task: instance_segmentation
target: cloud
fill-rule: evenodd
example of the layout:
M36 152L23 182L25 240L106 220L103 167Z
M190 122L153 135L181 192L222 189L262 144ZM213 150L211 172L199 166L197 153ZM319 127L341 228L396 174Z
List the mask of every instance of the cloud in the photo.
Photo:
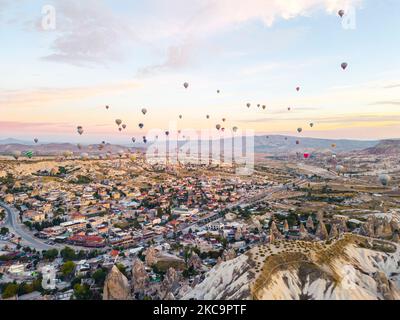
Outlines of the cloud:
M67 101L78 101L82 99L109 94L117 93L131 90L138 87L138 84L131 82L118 83L120 84L103 85L84 87L60 88L39 88L28 90L2 90L0 93L0 105L9 108L31 107L35 107L47 105L53 105L59 103L63 103Z
M31 122L9 121L0 121L0 132L6 133L13 132L25 132L33 130L46 131L51 132L55 130L56 131L67 128L70 128L72 125L68 123L64 123L42 122Z
M377 101L370 104L371 105L392 105L397 106L395 105L400 105L400 101Z
M134 33L128 22L123 17L113 13L111 9L99 1L93 0L77 1L79 0L56 0L55 3L57 22L56 32L56 37L51 47L52 53L42 58L45 60L72 64L81 66L84 65L104 64L110 61L116 61L124 59L125 42L129 39L135 39Z
M391 89L400 87L400 84L392 84L394 85L390 85L383 87L386 89Z
M369 123L373 124L380 123L389 123L396 122L400 121L400 115L388 115L370 114L366 115L354 114L350 114L348 115L335 116L319 117L313 116L312 122L316 124L339 124L362 123ZM277 118L267 117L255 119L245 120L241 120L238 122L247 123L252 123L275 122L286 122L290 121L297 122L310 121L310 117L302 116L304 117L289 117L284 118Z
M270 26L278 19L290 19L300 16L309 16L315 12L323 10L331 13L351 5L358 5L363 0L244 0L149 0L142 4L137 11L116 12L115 7L119 5L124 6L123 2L116 1L111 5L107 5L105 1L89 0L82 1L76 0L54 0L57 14L57 24L56 37L51 47L52 53L44 57L45 60L67 63L75 65L85 65L102 64L119 61L124 59L131 46L138 43L147 45L159 51L160 42L166 55L163 62L143 68L140 72L145 73L181 68L191 62L191 56L196 53L198 46L194 43L220 32L231 30L244 23L251 21L260 21L266 26Z

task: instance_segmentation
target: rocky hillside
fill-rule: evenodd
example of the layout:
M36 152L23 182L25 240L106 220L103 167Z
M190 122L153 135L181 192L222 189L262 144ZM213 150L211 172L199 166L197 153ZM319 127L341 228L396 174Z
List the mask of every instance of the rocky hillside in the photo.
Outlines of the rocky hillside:
M396 155L400 154L400 140L384 140L380 142L375 146L361 151L363 154L382 155Z
M269 300L299 300L303 299L318 300L340 299L347 300L389 300L400 299L400 247L394 243L347 234L332 242L277 241L273 244L253 248L248 253L237 258L220 264L215 267L207 274L206 279L183 297L185 299L244 299Z

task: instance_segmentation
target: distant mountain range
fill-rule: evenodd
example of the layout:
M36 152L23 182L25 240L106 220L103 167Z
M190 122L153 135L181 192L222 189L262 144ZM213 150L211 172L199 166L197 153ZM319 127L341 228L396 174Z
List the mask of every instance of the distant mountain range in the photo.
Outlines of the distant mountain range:
M268 136L256 136L254 141L255 153L276 154L302 152L327 152L331 151L340 152L362 151L372 154L387 153L389 152L400 153L400 140L377 140L367 141L359 140L304 138L290 136L276 135ZM103 146L98 144L82 145L80 150L76 144L66 143L58 143L36 144L30 142L9 138L4 140L0 140L0 154L9 154L17 150L23 152L29 150L41 155L54 155L59 154L65 151L71 151L75 153L80 153L99 154L109 152L117 152L121 150L132 149L141 149L147 146L142 143L137 143L129 145L107 144ZM224 140L225 146L231 146L231 139ZM181 141L178 145L182 146L185 141Z

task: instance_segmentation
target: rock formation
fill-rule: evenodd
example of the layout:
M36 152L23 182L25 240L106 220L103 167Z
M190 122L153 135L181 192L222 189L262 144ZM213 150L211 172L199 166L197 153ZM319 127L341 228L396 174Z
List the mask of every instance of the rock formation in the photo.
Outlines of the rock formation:
M103 300L126 300L130 299L130 289L129 285L128 280L119 270L115 265L107 276L105 281L103 293Z

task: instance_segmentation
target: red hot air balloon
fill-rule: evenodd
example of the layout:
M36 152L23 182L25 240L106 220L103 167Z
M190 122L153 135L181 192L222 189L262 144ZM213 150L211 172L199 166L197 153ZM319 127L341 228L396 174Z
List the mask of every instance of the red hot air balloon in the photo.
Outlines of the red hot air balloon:
M304 153L304 155L303 155L305 159L307 159L311 156L310 155L309 153Z

